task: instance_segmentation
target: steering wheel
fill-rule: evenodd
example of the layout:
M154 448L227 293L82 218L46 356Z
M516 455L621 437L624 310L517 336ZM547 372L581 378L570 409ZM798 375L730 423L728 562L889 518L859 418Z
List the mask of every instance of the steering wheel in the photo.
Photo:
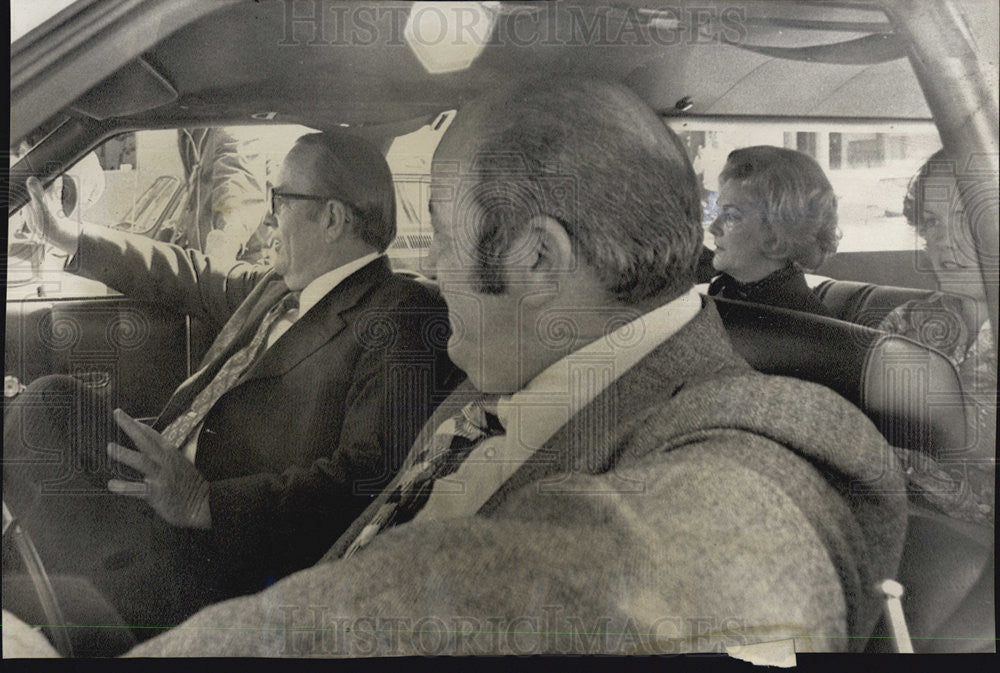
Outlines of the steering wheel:
M48 622L48 633L54 646L63 657L73 657L73 652L68 629L50 580L30 536L3 501L3 520L2 539L6 543L8 539L16 546L32 581L40 604Z

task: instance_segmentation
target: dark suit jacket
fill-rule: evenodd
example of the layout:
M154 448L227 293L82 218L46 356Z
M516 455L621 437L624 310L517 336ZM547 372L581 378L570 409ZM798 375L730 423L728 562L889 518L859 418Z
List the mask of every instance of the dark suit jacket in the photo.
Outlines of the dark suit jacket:
M860 411L828 389L805 381L757 374L734 351L711 301L697 316L579 411L472 516L441 521L414 521L385 531L351 559L335 559L371 517L381 498L352 525L323 561L258 594L208 607L177 628L132 650L136 656L348 656L485 653L678 653L796 637L796 651L861 649L880 609L873 583L896 574L905 529L906 499L901 474L878 431ZM417 444L475 393L464 384L434 412ZM292 630L321 624L330 631L296 638Z
M259 588L267 581L314 563L340 533L393 476L427 416L461 377L445 355L448 335L447 310L436 291L407 276L393 273L383 257L352 274L297 321L209 411L199 437L196 466L209 481L213 544L206 551L208 565L224 568L235 592ZM81 274L100 280L133 298L158 301L222 327L198 371L178 388L153 426L160 431L187 408L230 356L251 339L265 313L288 288L269 268L230 263L224 270L201 254L136 236L98 230L81 238L76 260Z

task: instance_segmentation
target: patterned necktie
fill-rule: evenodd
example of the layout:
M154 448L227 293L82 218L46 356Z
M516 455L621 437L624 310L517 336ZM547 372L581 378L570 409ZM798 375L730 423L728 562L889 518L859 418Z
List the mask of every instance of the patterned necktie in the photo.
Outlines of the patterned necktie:
M273 324L288 311L298 306L299 293L291 292L284 295L266 314L251 341L231 356L208 385L196 396L188 411L178 417L163 431L162 435L170 447L179 450L186 442L193 429L201 423L209 411L222 396L233 387L240 377L247 371L263 351L262 347Z
M412 518L426 502L435 481L455 472L476 445L487 438L505 433L496 413L496 406L500 395L483 395L466 405L460 412L441 423L430 440L412 459L390 496L343 554L346 559L365 546L380 532L398 521Z

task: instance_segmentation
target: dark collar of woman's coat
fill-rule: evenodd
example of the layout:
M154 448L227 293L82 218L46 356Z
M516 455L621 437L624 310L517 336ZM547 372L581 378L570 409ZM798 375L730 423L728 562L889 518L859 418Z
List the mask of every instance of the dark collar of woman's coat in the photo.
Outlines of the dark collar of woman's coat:
M749 300L755 297L766 296L781 288L798 274L801 270L790 260L785 266L758 280L749 282L742 282L723 272L712 281L709 287L709 294L740 300Z

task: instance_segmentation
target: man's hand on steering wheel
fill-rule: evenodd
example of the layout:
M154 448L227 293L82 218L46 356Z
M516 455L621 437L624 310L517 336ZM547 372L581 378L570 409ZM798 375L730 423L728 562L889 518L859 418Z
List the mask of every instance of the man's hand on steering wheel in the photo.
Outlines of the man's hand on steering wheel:
M208 529L211 525L209 505L209 485L192 463L185 458L182 453L170 447L156 430L133 419L119 409L114 412L115 421L132 440L139 451L132 451L114 443L108 445L108 455L114 460L129 466L144 475L142 483L115 479L108 482L108 489L115 493L142 498L167 522L177 527Z

